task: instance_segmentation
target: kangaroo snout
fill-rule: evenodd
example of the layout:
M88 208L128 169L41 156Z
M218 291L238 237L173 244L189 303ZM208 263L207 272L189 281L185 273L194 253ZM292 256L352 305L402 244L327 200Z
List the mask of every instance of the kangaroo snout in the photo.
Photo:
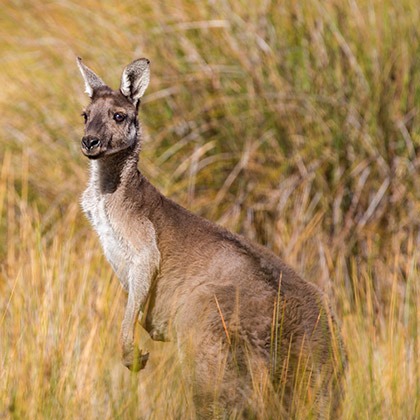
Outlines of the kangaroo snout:
M82 138L82 148L88 151L92 150L100 146L101 143L99 139L95 137L91 136L86 136Z

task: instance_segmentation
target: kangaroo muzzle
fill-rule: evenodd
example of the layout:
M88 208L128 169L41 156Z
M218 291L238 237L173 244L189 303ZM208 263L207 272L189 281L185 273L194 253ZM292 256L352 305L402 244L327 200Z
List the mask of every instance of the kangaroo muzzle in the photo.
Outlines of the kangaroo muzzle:
M101 145L101 141L97 138L92 136L86 136L82 138L82 148L86 150L87 151L91 151L97 148Z

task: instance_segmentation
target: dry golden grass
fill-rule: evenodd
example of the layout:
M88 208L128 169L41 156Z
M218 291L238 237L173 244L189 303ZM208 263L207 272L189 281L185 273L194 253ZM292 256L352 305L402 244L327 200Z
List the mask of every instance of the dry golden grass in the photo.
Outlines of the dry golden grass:
M78 143L82 133L81 110L87 101L74 59L78 54L115 88L123 65L141 55L152 60L152 80L141 110L145 133L141 170L166 194L192 210L268 246L330 295L341 323L349 360L343 418L420 418L420 132L419 116L420 94L420 10L415 0L342 2L338 0L301 2L259 1L169 2L141 1L104 2L100 1L4 1L0 15L0 107L0 418L190 418L193 414L190 391L182 376L173 345L154 343L142 332L140 344L152 351L147 369L134 376L120 364L118 333L126 298L101 252L97 239L80 213L78 199L87 179L87 162L80 156ZM276 412L274 402L260 417L273 418Z

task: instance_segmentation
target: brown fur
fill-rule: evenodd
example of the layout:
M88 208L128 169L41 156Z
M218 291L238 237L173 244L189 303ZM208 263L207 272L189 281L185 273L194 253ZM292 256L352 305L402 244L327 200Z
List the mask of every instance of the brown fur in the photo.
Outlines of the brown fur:
M194 369L193 380L198 411L203 417L215 415L216 411L242 413L253 408L250 398L254 382L260 378L263 382L263 371L271 376L273 387L277 387L286 412L292 413L296 404L296 381L306 384L306 398L312 387L316 395L314 399L318 414L326 416L337 408L341 396L340 377L345 358L336 324L323 294L313 285L303 280L289 267L270 251L209 221L197 216L165 197L150 184L137 168L140 145L140 130L137 118L138 94L123 96L131 89L127 83L138 77L141 88L148 84L148 67L137 67L138 60L126 67L125 88L114 92L79 61L92 101L87 110L84 153L92 159L92 174L90 184L83 197L83 207L98 232L106 254L129 295L126 315L123 322L122 339L124 362L130 368L142 368L148 359L134 345L134 326L140 310L144 309L143 324L153 339L177 341L183 350L184 358ZM122 124L115 122L115 112L125 113L126 119ZM100 145L89 150L89 142L92 138L100 140ZM135 128L135 139L130 139ZM95 218L104 218L99 224Z

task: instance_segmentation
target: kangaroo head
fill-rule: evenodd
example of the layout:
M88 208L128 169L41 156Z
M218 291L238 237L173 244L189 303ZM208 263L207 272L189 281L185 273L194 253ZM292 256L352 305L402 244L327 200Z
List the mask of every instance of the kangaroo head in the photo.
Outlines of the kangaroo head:
M120 152L135 145L138 140L139 125L137 116L140 100L148 85L150 78L149 60L145 58L136 59L124 69L119 90L114 90L107 86L93 71L83 64L80 57L77 62L85 82L86 92L92 101L82 114L85 121L85 130L81 145L82 153L91 159L96 159Z

